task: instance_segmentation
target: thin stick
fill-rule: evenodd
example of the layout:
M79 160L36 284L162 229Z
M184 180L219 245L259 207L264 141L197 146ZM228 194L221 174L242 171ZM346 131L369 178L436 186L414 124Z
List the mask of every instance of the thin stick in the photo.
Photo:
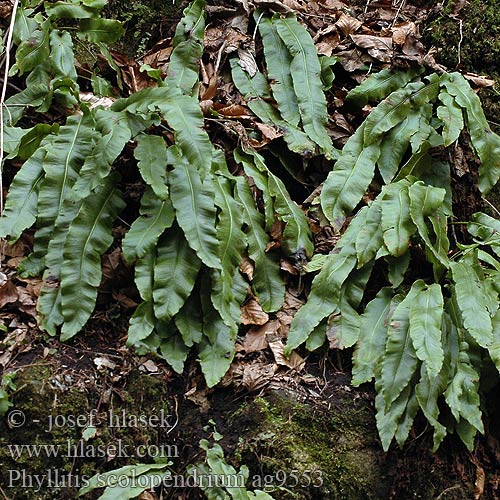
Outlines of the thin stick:
M391 25L391 29L394 26L398 19L400 14L403 7L406 3L406 0L401 0L400 3L399 7L397 11L394 19Z
M8 76L10 65L10 52L12 44L12 40L16 15L19 3L19 0L14 0L14 1L5 50L5 67L4 76L0 100L0 216L3 212L4 203L3 192L3 172L4 150L4 113L3 113L8 81ZM0 262L2 257L0 252Z
M460 66L461 62L461 47L463 40L463 21L461 18L459 21L459 28L460 38L459 40L457 49L458 53L458 66Z
M495 213L499 216L500 216L500 211L487 199L483 196L482 198L484 202L486 202Z

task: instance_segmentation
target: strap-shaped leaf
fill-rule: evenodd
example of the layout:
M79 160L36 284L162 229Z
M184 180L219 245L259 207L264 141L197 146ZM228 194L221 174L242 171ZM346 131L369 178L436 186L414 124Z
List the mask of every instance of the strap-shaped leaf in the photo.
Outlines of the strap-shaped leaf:
M387 287L381 289L375 298L367 305L365 310L361 317L360 334L353 357L352 384L356 386L369 381L374 377L378 365L383 355L385 347L387 335L387 321L393 296L393 290Z
M359 340L361 323L361 317L343 295L340 300L340 314L332 315L329 319L326 333L330 343L330 347L338 349L343 349L351 347ZM310 336L306 341L310 342Z
M359 202L367 189L373 177L376 163L380 154L380 148L378 144L365 145L363 141L364 125L362 125L348 141L344 147L340 157L335 164L333 169L329 174L324 184L320 198L323 211L335 228L340 229L346 218Z
M434 256L437 261L447 269L449 265L449 261L445 252L444 252L446 245L442 242L435 246L431 241L428 229L424 217L433 215L443 204L446 193L444 189L431 186L426 186L423 182L419 181L409 186L410 208L410 212L411 218L427 248Z
M30 37L19 45L16 51L16 62L12 67L9 74L12 75L18 73L20 77L26 72L33 70L40 63L49 59L50 49L49 40L51 24L49 20L45 19L42 23L38 24L37 29L31 32Z
M383 240L383 232L381 228L382 206L379 200L375 200L370 206L367 215L366 223L360 230L356 238L355 246L358 263L357 267L360 268L373 259L384 243Z
M189 352L189 347L184 344L181 334L178 331L174 322L156 321L155 332L159 340L159 345L155 352L159 354L172 368L176 373L181 374L184 368L184 364Z
M396 91L391 94L376 107L368 116L364 123L363 141L367 145L380 142L383 134L402 122L409 114L411 107L411 102L410 98L414 98L416 93L420 90L424 89L425 85L421 82L409 83L406 87Z
M264 207L265 228L268 232L270 230L275 221L275 213L273 196L271 196L268 184L268 172L267 168L262 170L258 168L251 154L245 154L239 148L234 150L234 159L239 163L241 163L247 176L252 178L255 185L262 193L262 199Z
M32 16L34 9L26 8L23 6L22 8L18 8L16 14L15 22L13 32L13 39L15 44L19 45L21 41L27 40L31 35L33 31L37 28L37 23Z
M285 228L283 232L283 247L291 256L301 251L305 252L307 256L311 256L313 252L313 246L311 233L307 219L304 213L291 198L283 182L267 168L264 158L259 154L252 150L247 150L253 158L253 164L268 177L268 190L274 201L274 208L278 216L285 224Z
M213 148L207 133L203 128L203 116L196 96L190 96L171 93L168 98L163 102L159 106L169 124L174 130L176 144L193 169L197 170L199 176L204 179L210 169L212 160Z
M409 252L407 252L399 257L394 257L390 255L385 256L388 268L388 279L392 285L393 289L399 287L403 281L406 272L407 272L410 262L411 256Z
M167 75L167 82L182 89L190 94L195 85L198 81L199 63L203 53L203 40L205 25L205 0L195 0L184 10L182 18L177 25L173 41L174 48L170 56Z
M50 33L50 54L49 58L51 62L56 76L66 77L76 81L77 77L73 49L73 45L71 35L66 31L61 31L53 28Z
M294 90L291 72L291 65L292 57L286 46L277 31L276 23L273 23L270 18L265 16L261 17L258 10L254 15L258 20L258 27L262 38L267 69L268 76L271 81L272 92L278 106L280 113L284 120L293 125L298 126L300 119L300 114L296 95Z
M199 292L196 288L188 298L179 312L175 315L175 324L182 336L184 344L190 348L193 344L197 344L201 341L203 334L203 324L202 309Z
M264 99L270 98L270 86L262 73L258 72L251 78L238 64L236 59L231 59L232 77L236 86L245 98L249 107L255 115L261 119L264 123L276 126L283 131L284 138L291 151L301 154L305 156L309 156L316 151L316 147L313 141L301 130L297 127L285 121L271 104Z
M218 383L230 367L234 354L234 345L236 334L236 329L231 328L225 324L219 314L214 308L207 294L201 296L203 311L203 328L204 334L198 346L198 351L199 361L208 387L212 387ZM203 288L207 287L210 280L204 278L201 284Z
M321 347L325 342L327 338L327 320L323 319L321 323L313 329L306 342L306 347L308 351L312 352Z
M387 330L387 339L385 347L385 352L381 361L381 389L385 403L385 407L388 409L397 402L404 390L410 382L417 368L418 361L409 332L410 322L410 306L414 298L416 291L412 288L404 299L398 295L394 297L392 307L395 308L390 318Z
M153 303L152 298L153 298L154 276L154 271L156 263L157 253L155 248L152 248L142 257L135 263L135 283L141 296L144 301Z
M330 253L327 257L320 272L313 281L310 294L305 305L300 308L292 321L285 350L285 355L289 355L291 351L306 341L311 331L326 317L339 311L342 285L356 265L356 257L355 242L357 234L366 222L367 212L367 207L364 207L351 222L349 226L337 244L338 253Z
M62 0L52 3L48 3L44 5L45 11L47 15L54 19L75 19L96 17L97 13L96 9L81 2L67 1Z
M287 47L292 56L292 60L290 64L290 69L303 127L309 138L315 142L323 153L328 157L332 155L333 151L332 143L326 128L328 117L326 102L326 98L323 92L321 78L321 67L313 40L305 28L299 23L295 17L290 15L286 17L274 16L272 20L277 29L279 35Z
M122 23L116 20L97 18L85 18L80 21L77 33L77 37L93 42L101 42L109 45L114 43L123 35L125 31Z
M42 165L46 152L42 147L29 159L26 161L13 180L11 184L5 208L0 219L0 237L10 236L11 241L16 241L21 235L24 230L32 226L35 222L37 213L38 191L44 176L44 171Z
M137 146L134 151L134 155L138 162L138 167L144 181L151 187L158 198L165 200L168 198L168 188L166 184L167 170L167 151L165 141L162 137L148 134L142 134L137 139Z
M58 136L50 139L45 148L47 152L43 164L45 176L40 186L38 200L37 230L34 243L34 257L44 259L47 269L43 276L46 284L43 288L37 306L38 311L41 317L40 324L50 334L55 335L57 326L61 324L63 319L61 307L61 289L53 287L53 281L60 277L61 257L70 226L77 214L82 202L70 202L70 193L86 155L91 151L93 144L93 131L94 119L88 115L69 117L65 126L61 127Z
M143 257L157 242L164 230L171 226L175 217L175 213L172 205L170 199L164 200L159 199L154 193L151 188L147 188L141 199L140 216L133 222L122 243L123 250L125 258L130 262L137 258Z
M110 173L112 164L118 157L131 137L132 132L129 126L129 118L125 112L121 112L117 113L110 110L99 109L95 112L96 126L96 130L101 134L98 138L90 154L86 159L79 173L79 176L73 187L71 195L76 199L86 198L100 183L102 179Z
M405 442L414 419L417 413L419 406L416 396L412 388L412 384L408 384L401 392L397 398L389 408L386 407L382 391L381 381L377 380L375 384L377 395L375 399L376 415L376 424L384 451L388 451L393 438L396 437L398 444L402 445Z
M169 184L172 203L176 212L177 221L184 233L188 243L205 265L212 268L221 268L219 253L219 243L216 236L216 210L214 202L214 190L212 178L208 175L203 183L198 171L179 154L171 156L175 164L169 175Z
M479 385L479 374L472 365L470 359L468 352L469 348L467 342L461 342L455 374L445 393L445 399L453 414L458 423L462 417L479 432L484 433L484 427L482 421L482 413L480 407L480 398L478 393ZM473 433L470 440L464 440L464 434L460 433L460 436L470 451L473 447Z
M439 95L439 101L444 105L438 106L436 111L437 115L443 122L443 136L444 146L447 147L456 141L464 127L463 112L460 106L458 106L454 98L449 93L442 89Z
M193 289L201 263L196 254L189 246L182 232L176 225L165 232L158 242L156 263L154 270L154 277L153 296L155 317L164 322L169 322L172 318L182 307Z
M79 208L79 203L70 203L70 192L77 178L81 167L85 159L92 149L94 140L94 119L89 115L78 116L74 115L69 117L65 125L60 128L59 134L50 141L45 148L47 152L43 164L45 175L39 190L38 204L37 231L35 237L35 252L42 255L47 254L47 263L53 276L58 276L61 260L62 248L68 227Z
M263 229L263 216L257 210L248 185L244 178L239 177L236 179L237 185L237 190L236 195L243 207L245 215L244 219L247 225L246 232L248 240L248 252L255 265L253 283L263 310L267 312L273 312L279 309L284 302L285 288L283 278L281 274L277 255L270 252L266 254L265 249L270 239Z
M480 243L490 245L491 249L500 257L500 221L480 212L472 215L472 221L468 223L467 228L469 233Z
M447 383L448 369L445 373L441 373L434 377L430 377L428 370L425 370L425 363L422 369L422 375L420 380L415 389L416 395L420 406L425 416L434 429L433 444L433 451L436 451L439 446L446 435L447 431L445 426L438 421L439 413L438 398L446 387Z
M244 251L247 246L247 237L241 229L244 221L242 207L234 198L231 182L228 178L218 174L213 175L215 191L215 202L220 210L218 217L217 232L217 238L220 243L220 256L222 267L221 271L213 271L212 278L213 285L212 296L212 303L228 326L238 323L240 304L236 301L232 291L234 274L242 260Z
M354 269L341 287L340 296L340 314L333 315L328 319L327 334L331 348L344 349L352 346L359 340L361 321L360 316L356 310L359 306L362 300L367 283L371 275L373 268L373 262L359 269Z
M127 347L142 348L142 341L151 335L154 329L155 323L156 321L154 315L152 301L146 301L139 304L130 320L127 339Z
M412 288L415 292L410 307L409 315L410 321L409 333L416 351L417 356L424 364L430 379L437 377L442 367L444 355L441 338L441 329L444 300L442 294L440 285L436 283L428 286L420 279L413 283Z
M443 317L442 329L444 334L443 337L445 341L445 358L441 370L438 375L434 377L430 377L424 363L421 370L421 378L419 383L416 387L416 393L419 404L425 416L434 428L434 440L433 449L435 452L446 435L446 427L438 421L440 411L438 403L438 399L443 393L447 386L452 373L452 369L456 364L458 353L458 340L456 328L448 314L444 312Z
M6 111L4 121L13 127L23 115L25 110L28 106L33 107L39 107L47 102L50 106L51 94L46 91L50 83L50 78L48 73L44 68L40 68L37 72L36 68L26 79L26 88L22 91L9 97L5 102Z
M400 123L391 129L384 137L381 144L381 149L377 164L379 170L385 183L391 182L398 170L409 145L411 137L418 131L419 125L419 116L418 110L410 109L407 117Z
M61 268L61 283L62 311L64 319L61 340L67 340L80 331L90 316L94 308L97 295L97 289L101 280L101 256L111 244L113 240L111 232L113 222L125 205L116 184L118 179L114 176L110 176L103 183L101 189L85 200L76 218L72 223L64 247L64 262Z
M48 134L57 134L60 128L58 123L52 125L40 123L31 128L26 130L13 127L6 127L4 131L5 135L4 140L4 151L11 153L8 157L12 158L16 156L23 160L26 160L32 156L42 145L43 141ZM18 141L12 150L12 143L9 144L9 139L12 140L14 139L9 132L14 132L15 137L19 131L22 131L22 136L17 136Z
M500 178L500 137L491 130L484 114L479 97L474 92L463 76L456 72L449 74L443 75L442 82L449 94L455 97L455 102L465 110L467 128L470 135L472 144L482 162L479 171L479 188L483 194L488 193L497 183Z
M415 233L416 228L411 219L410 212L410 200L408 188L410 184L406 179L386 186L385 185L382 197L382 216L381 223L384 242L391 255L398 257L402 255L408 250L410 238Z
M491 343L493 339L492 332L492 323L490 313L488 306L489 301L482 282L484 277L477 261L477 254L471 250L468 255L468 259L457 262L450 263L450 267L453 280L455 284L454 293L456 297L456 301L462 317L464 326L480 346L487 348Z
M395 71L386 69L372 75L359 85L349 92L346 98L361 107L365 106L370 101L377 101L383 99L394 91L403 87L421 73L423 69L420 68L416 69L411 69L407 71Z

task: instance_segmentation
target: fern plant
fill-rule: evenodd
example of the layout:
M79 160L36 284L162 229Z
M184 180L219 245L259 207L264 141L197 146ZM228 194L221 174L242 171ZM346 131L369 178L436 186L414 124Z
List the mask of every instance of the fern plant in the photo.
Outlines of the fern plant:
M231 173L223 152L210 141L198 101L199 71L205 25L204 0L193 0L176 29L166 78L157 77L157 86L117 100L110 108L90 108L80 98L72 44L82 39L95 45L112 64L107 45L121 34L119 23L98 17L105 1L71 0L45 4L24 0L15 20L16 63L10 73L25 77L25 89L5 101L4 144L9 158L17 157L24 162L10 186L6 207L0 222L0 236L16 240L27 229L35 225L34 252L20 264L23 275L43 275L44 284L38 305L40 327L69 340L83 328L93 311L101 278L100 259L114 241L112 230L125 205L122 189L120 155L130 143L144 187L138 216L120 243L127 260L135 265L135 281L142 300L130 321L128 344L141 353L156 352L180 373L190 349L195 349L209 387L215 385L231 365L241 308L250 286L265 312L278 311L286 293L277 253L267 250L270 230L276 220L282 224L281 248L290 256L312 257L313 245L307 217L289 195L284 183L268 166L263 155L243 141L229 164L241 164L245 175ZM347 99L358 105L381 100L339 153L332 145L326 126L328 118L325 91L332 85L334 59L317 56L311 36L293 15L273 15L258 10L255 15L267 66L249 74L235 57L230 62L233 82L258 120L281 131L288 149L306 159L321 154L334 163L320 195L322 212L338 232L355 213L332 254L314 257L307 269L319 269L306 304L296 315L289 333L287 353L304 343L309 350L320 347L327 339L338 348L354 347L353 382L356 386L375 379L377 423L385 450L394 438L402 445L420 408L434 429L435 449L448 432L456 431L470 449L477 431L483 432L479 378L490 365L500 369L499 256L499 221L478 212L468 226L472 244L450 242L448 230L452 213L451 168L442 153L466 129L480 162L478 188L486 194L500 178L500 138L491 132L476 95L459 73L422 76L423 70L381 71L350 92ZM28 129L19 124L27 111L43 118L48 109L64 110L67 117L59 123L40 123ZM256 267L250 284L237 269L246 254ZM251 177L265 203L261 214L246 177ZM369 186L379 194L368 205L358 208ZM98 74L91 76L95 91L108 87ZM429 263L432 273L416 268L414 256ZM374 290L375 269L387 279Z
M60 331L62 341L70 339L84 327L94 309L101 277L100 259L113 242L112 228L125 206L122 190L119 158L126 145L133 140L135 160L145 188L140 203L139 213L121 243L126 260L135 265L135 281L142 300L131 319L127 344L141 353L156 351L179 373L191 348L195 346L208 386L214 386L230 367L240 320L240 309L250 285L265 312L276 312L284 302L285 286L276 253L266 251L270 238L266 232L276 219L283 224L282 247L290 254L312 255L313 247L308 221L300 208L292 201L282 181L268 169L262 156L250 149L235 151L235 159L256 179L266 198L266 217L261 216L246 177L230 174L223 152L211 143L198 101L199 61L202 55L205 24L205 1L192 1L177 27L166 78L158 78L157 85L116 101L110 108L90 108L80 100L72 43L79 38L95 43L108 59L107 44L119 36L121 29L117 23L97 17L105 2L74 0L40 5L23 4L16 21L17 44L16 63L11 73L27 74L25 91L8 98L5 127L9 157L19 157L25 162L11 184L4 213L0 221L0 236L16 240L26 228L36 225L33 253L21 263L19 272L25 275L43 274L44 285L38 302L39 326L53 336ZM313 93L297 100L293 129L308 148L308 155L334 151L326 131L326 100L316 80ZM305 29L291 16L283 27L284 48L292 59L298 50L314 51L313 41ZM28 107L42 114L52 106L64 109L69 115L63 124L40 124L28 130L17 125ZM255 266L252 283L247 283L237 268L246 253ZM287 75L296 86L304 86L301 65ZM59 26L61 19L77 19L74 35ZM307 78L315 79L321 66L314 52L315 62ZM277 119L280 113L262 100L261 105ZM173 132L173 143L160 134L165 126ZM308 117L308 103L315 108L313 124Z
M442 159L442 150L456 141L464 128L469 132L471 144L480 160L478 188L485 194L497 183L500 176L500 137L492 132L485 118L478 98L460 74L433 74L422 80L412 71L394 73L384 69L351 91L347 98L360 105L382 99L347 143L324 184L320 197L322 211L338 231L367 190L377 170L384 183L375 199L357 212L332 253L324 258L321 271L314 279L307 303L299 310L292 323L287 346L288 353L304 342L313 350L328 339L340 349L354 346L352 380L355 386L375 380L377 424L383 446L387 450L393 438L401 445L405 442L419 408L434 429L434 449L438 447L448 431L456 431L468 448L472 450L475 433L483 431L479 385L480 376L492 362L500 369L498 345L500 333L499 293L500 289L500 221L482 213L476 213L467 228L475 243L451 245L448 236L452 205L450 164ZM384 270L387 281L361 309L365 289L375 267ZM431 264L433 272L427 275L411 254ZM409 270L420 278L411 283L404 279ZM442 398L449 411L443 412L440 403Z

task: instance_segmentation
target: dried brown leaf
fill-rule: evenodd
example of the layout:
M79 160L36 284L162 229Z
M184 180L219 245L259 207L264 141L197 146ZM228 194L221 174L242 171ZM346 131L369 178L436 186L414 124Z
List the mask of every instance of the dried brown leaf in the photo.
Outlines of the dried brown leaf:
M254 299L250 299L247 303L241 306L241 320L242 324L247 325L263 325L269 321L269 317L267 313L264 312L260 304Z
M18 289L11 280L7 280L0 288L0 309L4 307L6 304L13 303L17 302L19 298L19 294Z
M347 14L343 13L341 15L335 24L343 33L346 37L354 33L362 26L362 22L351 16Z
M251 78L254 77L258 70L257 64L254 57L253 53L248 49L238 49L238 53L239 59L238 63L243 70L248 73Z
M254 264L248 257L244 257L242 261L239 266L239 270L244 274L247 276L250 281L253 281L254 267L255 269Z
M474 73L464 73L463 75L466 79L474 84L474 86L481 88L494 86L495 85L495 81L494 80L483 75L479 75Z
M339 61L343 67L347 72L353 72L358 70L365 66L365 64L369 63L373 61L371 57L367 54L355 47L354 49L344 50L334 54L339 57Z
M247 332L239 348L239 350L245 351L247 353L259 351L266 349L269 345L266 336L272 334L278 334L281 325L279 321L274 319L261 326L254 326Z
M361 34L362 35L350 35L350 37L358 47L366 49L369 55L378 60L384 62L390 62L392 55L392 38Z
M289 358L286 358L284 354L285 345L280 338L273 341L269 341L269 346L274 356L275 360L278 365L285 366L289 368L298 371L302 371L305 365L305 360L298 354L294 350L291 354Z

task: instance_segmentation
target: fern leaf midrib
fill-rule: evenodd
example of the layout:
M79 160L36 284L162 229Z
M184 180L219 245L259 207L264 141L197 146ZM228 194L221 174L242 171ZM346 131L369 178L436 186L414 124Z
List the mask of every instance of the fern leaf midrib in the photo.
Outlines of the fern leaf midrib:
M301 48L299 51L302 58L303 66L307 70L306 80L308 92L308 95L312 95L312 90L310 86L310 82L308 68L307 59L304 50ZM296 34L291 28L286 18L282 20L288 30L296 41L299 47L302 45ZM309 111L311 112L310 116L314 117L314 102L312 99L308 99L309 107ZM296 55L294 53L294 58Z
M72 138L71 145L67 154L66 157L64 166L62 187L59 194L58 208L57 215L61 214L62 207L64 203L65 193L65 186L67 185L68 171L69 173L71 155L76 143L76 140L79 134L80 129L83 123L83 118L78 123L78 124Z
M105 201L101 206L97 215L94 219L91 229L86 237L84 245L82 245L82 251L80 254L80 259L79 275L82 276L83 274L83 266L86 261L84 260L83 256L87 254L86 249L88 244L92 238L94 232L101 219L101 216L107 206L109 201L113 196L117 188L116 187L111 190L109 194L106 198Z

